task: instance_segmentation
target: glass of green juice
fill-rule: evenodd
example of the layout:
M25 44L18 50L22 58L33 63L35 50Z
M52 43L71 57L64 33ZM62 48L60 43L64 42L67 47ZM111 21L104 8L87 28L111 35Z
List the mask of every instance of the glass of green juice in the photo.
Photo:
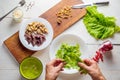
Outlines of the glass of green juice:
M20 70L20 74L25 78L29 80L33 80L39 77L41 74L43 70L43 66L41 61L37 58L33 57L28 57L26 58L21 62L19 70Z

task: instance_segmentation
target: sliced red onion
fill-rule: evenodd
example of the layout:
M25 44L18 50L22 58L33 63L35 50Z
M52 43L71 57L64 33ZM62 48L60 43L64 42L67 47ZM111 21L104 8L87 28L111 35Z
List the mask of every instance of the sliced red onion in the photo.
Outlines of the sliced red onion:
M113 49L113 45L112 44L109 40L105 42L100 46L99 51L102 53L106 53L107 51L111 51Z
M103 54L107 52L112 50L113 48L113 47L112 43L108 40L109 41L104 42L96 52L96 54L92 59L97 62L99 62L100 59L103 63Z

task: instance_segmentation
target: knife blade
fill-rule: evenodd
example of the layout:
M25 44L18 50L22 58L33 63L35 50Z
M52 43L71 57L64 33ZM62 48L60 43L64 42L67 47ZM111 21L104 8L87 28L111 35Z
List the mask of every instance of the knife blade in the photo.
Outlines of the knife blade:
M100 1L99 1L91 3L86 3L74 5L73 4L72 8L84 8L88 6L97 5L108 5L109 4L109 0L102 0Z

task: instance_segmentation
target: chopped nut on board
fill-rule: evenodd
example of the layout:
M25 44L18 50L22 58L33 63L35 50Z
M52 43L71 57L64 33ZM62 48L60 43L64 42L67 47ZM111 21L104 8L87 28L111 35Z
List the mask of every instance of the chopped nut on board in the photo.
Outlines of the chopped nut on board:
M63 7L59 12L58 11L56 15L57 17L57 23L60 24L62 23L62 19L67 19L71 17L72 17L71 12L71 7L70 6L67 6Z

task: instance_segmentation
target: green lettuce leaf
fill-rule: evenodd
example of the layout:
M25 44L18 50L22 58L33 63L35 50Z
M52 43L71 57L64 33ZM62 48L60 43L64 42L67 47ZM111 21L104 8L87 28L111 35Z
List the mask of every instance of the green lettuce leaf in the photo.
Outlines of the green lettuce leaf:
M120 27L115 24L116 19L113 17L107 17L103 15L103 14L98 12L97 9L97 7L95 6L88 6L87 8L86 6L87 13L83 19L83 21L87 29L90 34L91 35L97 39L103 39L113 36L114 33L116 32L120 32Z
M63 67L66 68L71 69L69 68L80 70L84 73L86 73L86 70L83 69L78 66L78 62L83 62L81 58L80 59L81 54L79 44L74 45L74 46L66 44L67 43L62 43L61 47L60 48L57 52L56 54L56 58L58 58L63 59L66 63L67 64Z

